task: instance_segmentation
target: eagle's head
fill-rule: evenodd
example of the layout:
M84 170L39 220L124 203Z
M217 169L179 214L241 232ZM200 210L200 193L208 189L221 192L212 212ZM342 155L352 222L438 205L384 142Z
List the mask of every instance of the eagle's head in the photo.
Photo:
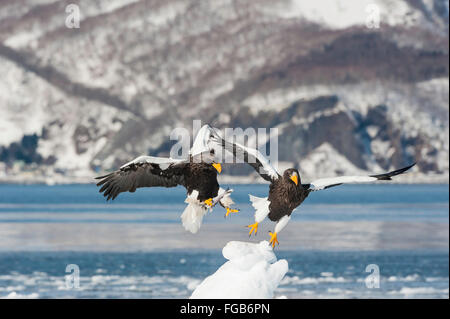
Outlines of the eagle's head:
M296 187L297 186L301 183L300 176L298 170L294 168L288 168L290 169L286 169L283 174L283 179L289 182L290 183L294 183Z

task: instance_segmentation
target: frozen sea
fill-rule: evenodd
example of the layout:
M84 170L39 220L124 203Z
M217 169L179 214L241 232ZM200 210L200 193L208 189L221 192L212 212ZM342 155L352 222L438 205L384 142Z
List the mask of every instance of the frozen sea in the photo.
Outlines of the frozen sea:
M226 261L220 251L228 241L235 240L257 242L268 239L268 231L273 230L274 224L266 220L255 237L249 238L245 226L253 221L253 211L247 195L266 196L269 185L230 185L234 190L232 196L241 212L224 219L225 211L219 206L205 216L203 226L197 235L190 234L182 228L179 217L184 208L184 188L166 189L141 189L133 194L122 194L114 202L106 203L94 185L0 185L0 298L187 298L201 281ZM274 251L279 259L286 259L289 264L289 271L275 292L275 297L300 298L449 298L449 196L448 185L415 185L379 184L375 185L346 185L314 193L293 213L290 223L279 235L280 246ZM71 264L77 265L80 273L79 288L73 288L66 284L66 267ZM380 288L367 288L367 265L377 265L380 276Z

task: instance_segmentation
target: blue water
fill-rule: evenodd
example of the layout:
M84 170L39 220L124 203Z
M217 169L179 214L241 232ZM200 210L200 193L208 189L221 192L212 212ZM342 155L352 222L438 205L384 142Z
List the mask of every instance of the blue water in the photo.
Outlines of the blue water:
M171 250L169 246L166 251L102 251L101 245L88 251L67 249L58 244L66 239L63 231L59 233L54 231L76 223L82 225L138 225L143 224L172 225L181 235L183 231L179 224L179 216L184 207L185 192L183 188L167 189L141 189L133 194L122 194L114 202L106 203L94 185L0 185L0 298L187 298L199 283L226 261L219 250ZM275 297L284 296L291 298L449 298L449 265L448 244L431 241L429 248L415 247L413 242L407 249L354 249L350 251L343 249L294 249L277 251L277 257L286 259L289 264L289 271L275 292ZM448 185L382 185L345 185L324 191L313 193L292 216L292 222L315 222L320 236L320 225L335 221L344 223L363 222L374 223L382 222L386 225L417 225L439 230L447 228L446 237L448 242L449 204ZM254 213L248 201L248 193L263 197L267 195L268 185L230 185L234 190L232 196L241 212L224 221L223 213L206 215L204 224L225 225L246 225ZM80 269L80 287L75 290L65 285L65 266L76 263ZM367 288L365 282L366 274L365 267L370 264L377 264L380 270L380 288ZM29 243L29 238L41 239L35 236L45 236L49 246L20 250L21 243ZM26 225L37 225L42 229L49 229L49 233L22 232ZM55 251L47 250L54 244L59 246ZM399 229L399 237L407 230ZM115 232L110 236L121 236ZM104 232L99 237L108 235Z
M181 187L170 189L140 189L134 193L122 193L114 202L106 202L94 185L60 185L56 186L36 185L0 185L0 222L89 222L147 222L151 223L164 222L179 222L179 216L184 208L185 190ZM449 218L448 210L449 194L447 185L345 185L327 190L312 193L292 216L293 220L325 220L348 221L352 220L411 221L448 222ZM231 196L242 213L235 216L234 221L239 222L252 216L253 210L248 199L248 194L263 197L267 196L268 185L230 185L235 191ZM142 213L135 219L131 218L121 219L115 216L113 220L107 218L110 214ZM217 214L207 218L205 222L221 222L223 215ZM35 213L35 215L27 215L27 219L13 217L18 213ZM93 213L106 214L101 218L93 219L86 216ZM38 213L56 213L55 215L42 217ZM164 212L164 216L155 216L154 212Z
M224 259L219 252L200 252L184 253L180 252L162 253L121 253L45 252L30 252L26 253L0 253L0 296L42 298L187 298L201 280L212 273L224 263ZM288 260L290 269L275 293L275 297L284 296L291 298L448 298L448 254L435 252L316 252L304 251L279 253L279 257ZM76 262L80 270L80 288L74 289L66 287L65 269L67 265ZM369 274L364 271L368 264L378 264L381 276L379 288L368 289L364 280Z
M324 203L335 204L358 203L408 203L412 204L427 203L448 203L449 199L448 185L442 184L410 184L406 185L392 184L364 184L362 185L344 185L313 193L306 201L312 204L320 204ZM52 186L42 185L11 185L0 184L0 203L41 204L79 204L80 202L88 204L101 204L105 202L103 197L99 196L98 189L95 185L76 184ZM113 202L120 204L167 204L177 199L185 199L185 190L182 186L168 189L160 188L145 188L139 189L134 193L123 193ZM268 185L226 185L235 190L232 196L237 203L248 203L248 193L258 196L267 196Z

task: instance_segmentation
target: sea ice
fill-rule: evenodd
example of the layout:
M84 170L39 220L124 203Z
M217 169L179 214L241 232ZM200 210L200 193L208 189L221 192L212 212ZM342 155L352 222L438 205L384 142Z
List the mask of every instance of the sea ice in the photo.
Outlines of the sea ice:
M213 274L207 277L194 291L191 296L192 299L220 299L225 298L250 299L273 298L274 292L288 270L288 265L287 261L283 259L278 261L272 249L267 241L262 241L256 244L254 243L231 241L226 244L222 251L223 255L228 261L224 264Z

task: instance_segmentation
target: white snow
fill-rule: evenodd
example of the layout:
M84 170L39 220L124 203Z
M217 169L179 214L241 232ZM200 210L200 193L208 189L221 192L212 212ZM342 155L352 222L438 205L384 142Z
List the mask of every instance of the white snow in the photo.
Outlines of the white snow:
M407 287L403 287L401 290L392 292L388 292L391 294L396 294L396 293L405 295L405 297L411 297L417 294L433 294L441 292L442 293L448 293L449 289L441 289L443 290L436 289L432 287L412 287L414 288Z
M316 1L293 0L283 2L283 5L274 5L270 6L269 10L264 10L266 14L273 14L287 19L294 18L298 18L323 25L335 29L342 29L357 25L365 25L368 19L370 14L374 14L375 7L380 16L380 25L389 25L393 26L398 25L415 25L425 20L423 14L405 1L373 0L321 0L319 5Z
M283 259L278 261L272 249L267 241L262 241L257 244L244 242L232 241L227 243L222 252L224 257L229 260L223 265L213 274L206 278L194 291L191 296L192 299L216 299L227 298L250 299L273 298L275 290L285 275L288 270L288 265L287 261Z
M47 32L50 32L62 27L68 13L66 13L63 8L61 15L53 15L48 19L41 21L35 19L31 27L19 29L19 32L14 32L6 39L5 44L12 47L16 48L28 45L36 40ZM80 27L86 18L104 14L114 11L138 1L139 0L98 0L95 5L88 5L82 4L78 6L80 14ZM55 1L54 0L44 1L38 1L34 0L33 3L20 5L25 9L18 9L19 6L13 7L14 11L12 12L14 16L22 16L26 15L30 5L36 7L40 5L44 5ZM2 12L0 19L10 17Z
M364 171L358 168L353 164L344 156L337 151L330 143L323 143L311 152L304 158L300 160L299 164L302 180L311 180L317 177L331 177L345 175L365 175Z
M178 67L179 54L170 54L165 57L164 68L150 79L147 73L137 73L126 65L135 63L146 52L158 52L170 47L177 51L185 38L200 38L226 21L234 21L238 15L232 1L225 0L198 7L200 14L213 10L217 16L203 23L191 23L191 14L185 21L183 13L190 8L186 2L178 1L169 5L161 3L149 4L147 17L137 19L118 14L123 20L114 22L115 35L134 34L126 50L118 50L124 41L104 30L95 30L96 37L72 36L55 41L48 41L55 30L64 31L65 11L48 19L32 19L12 33L5 32L5 44L17 49L30 49L39 44L34 52L42 65L49 63L60 71L72 70L66 74L73 81L110 91L131 105L138 94L143 106L141 111L149 120L162 113L167 106L162 101L169 100L168 96L177 94L202 83L204 73L198 70L225 70L231 59L247 61L242 64L238 62L230 73L226 72L208 82L208 89L199 92L199 106L190 109L188 116L195 116L202 108L210 106L217 96L229 91L256 68L278 62L281 57L267 60L264 54L259 53L266 43L258 38L259 31L248 37L234 37L237 50L233 50L235 43L221 48L200 45L198 50L183 54L183 68ZM55 156L58 162L50 168L55 168L67 175L89 176L93 173L90 168L91 162L106 168L112 166L119 153L135 153L166 141L171 127L160 130L137 146L130 143L99 161L97 154L108 149L108 143L132 114L98 103L69 96L34 74L23 69L5 58L0 58L0 69L4 75L0 82L0 145L5 146L20 141L24 134L41 134L43 127L49 132L49 140L39 139L38 152L44 157ZM437 164L436 177L447 183L449 171L448 77L441 77L417 83L394 83L387 81L362 82L357 84L306 85L265 90L245 98L242 103L255 117L261 112L281 111L299 99L311 100L323 95L335 95L340 99L335 108L314 112L305 117L295 117L284 126L301 125L306 129L317 117L332 115L344 110L351 114L354 110L363 116L374 106L384 104L388 106L389 120L409 138L420 136L430 146L421 155L424 162ZM379 6L381 28L392 25L428 30L429 16L437 24L432 0L423 0L421 9L405 0L322 0L318 3L299 0L265 1L260 2L262 15L254 18L270 22L271 16L314 22L325 28L338 29L364 25L368 19L367 5L372 4ZM356 174L357 167L331 148L321 147L308 156L314 163L299 162L308 179L337 174ZM81 29L87 19L133 5L137 0L97 0L93 5L81 4ZM0 13L0 20L21 18L33 7L57 1L53 0L27 0L19 4L13 1L4 7ZM394 152L391 143L378 140L369 145L373 153L367 156L368 173L378 169L375 159L388 157ZM391 40L401 46L410 46L415 43L424 44L415 35L393 35ZM257 173L250 176L225 178L238 182L263 182ZM9 174L8 178L28 181L42 176L27 176L19 174ZM242 28L241 23L228 23L228 34L232 35ZM90 129L87 135L78 135L74 141L75 130L79 125ZM221 123L229 123L231 114L219 114ZM373 139L380 128L374 125L367 130ZM149 65L159 70L161 61L156 59ZM136 41L147 38L156 39L133 45ZM423 181L435 180L431 175L423 175ZM271 161L275 169L281 171L285 168ZM343 161L334 161L333 153L338 154ZM410 147L409 156L415 156L415 148ZM298 21L282 21L287 24L297 25ZM249 49L247 42L254 42L254 49ZM279 125L280 139L283 134L283 125ZM418 176L409 175L412 181L418 181ZM77 144L85 151L78 153ZM48 175L55 175L49 168ZM175 78L185 79L178 83ZM98 124L90 123L93 118Z
M36 293L32 293L27 295L25 294L19 294L14 291L5 296L1 297L1 299L36 299L40 296Z
M283 89L267 90L264 94L258 93L245 99L242 104L254 112L281 110L287 107L297 100L311 100L319 96L336 95L340 101L334 108L323 111L312 112L305 118L294 117L290 123L285 123L277 127L281 137L285 126L294 124L308 129L308 125L318 117L330 115L340 111L346 112L351 116L352 112L356 112L365 117L369 110L378 105L386 105L388 109L388 117L394 126L403 132L404 136L413 138L419 136L428 141L437 151L436 153L424 154L424 161L437 163L438 169L448 175L449 137L448 116L439 116L448 112L448 78L436 78L430 80L412 84L383 83L379 81L371 81L348 85L314 85ZM322 146L309 154L308 159L302 159L300 165L302 176L312 179L329 175L356 174L359 169L346 159L344 155L338 154L332 147ZM375 160L378 157L386 158L387 155L392 155L393 149L391 144L376 141L370 146L373 153L366 161L369 169L365 173L381 171ZM377 134L380 128L376 126L368 127L368 132L372 138ZM333 153L337 153L343 161L335 161ZM332 164L339 162L339 166Z

